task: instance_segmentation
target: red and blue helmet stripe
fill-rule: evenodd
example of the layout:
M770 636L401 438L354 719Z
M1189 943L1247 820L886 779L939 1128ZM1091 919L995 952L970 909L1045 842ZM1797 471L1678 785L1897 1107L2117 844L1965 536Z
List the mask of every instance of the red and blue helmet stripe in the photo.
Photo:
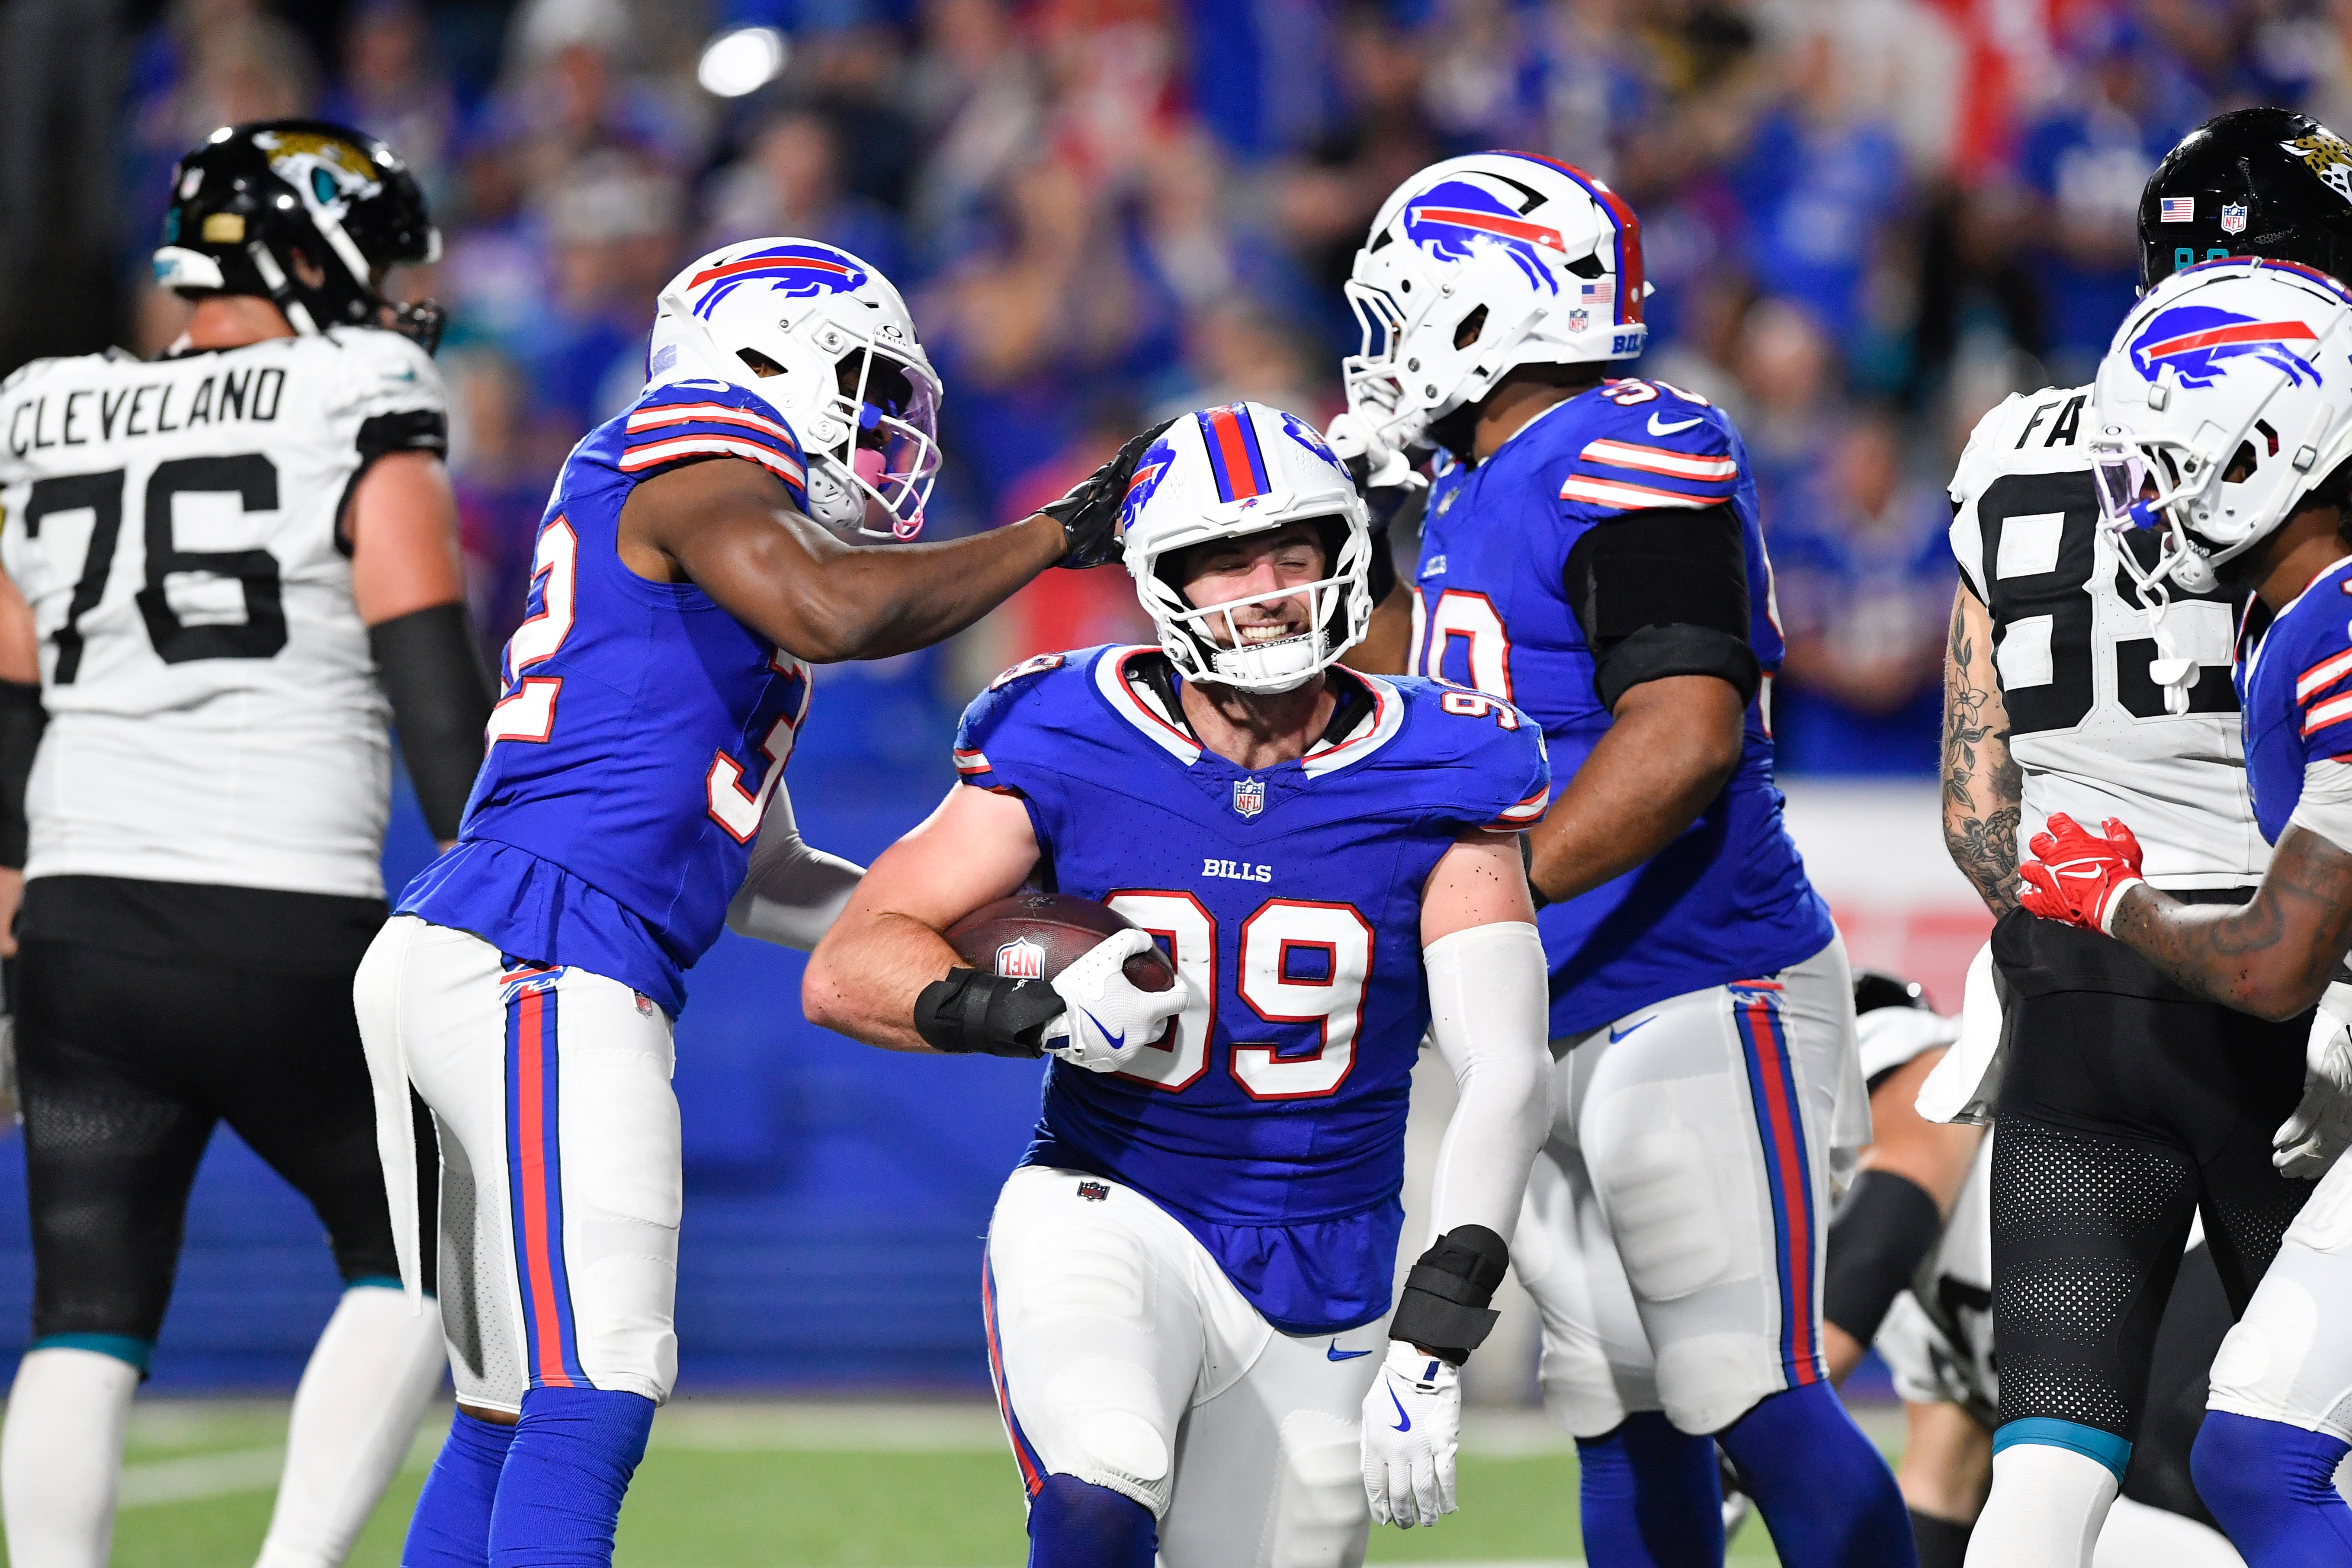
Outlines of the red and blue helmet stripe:
M1265 462L1253 421L1245 406L1236 404L1195 414L1221 501L1230 502L1263 495L1271 488Z
M1535 163L1569 177L1609 214L1614 231L1614 273L1616 284L1613 321L1619 324L1632 324L1643 321L1643 284L1640 222L1631 206L1609 187L1566 162L1538 154L1505 150L1497 154Z

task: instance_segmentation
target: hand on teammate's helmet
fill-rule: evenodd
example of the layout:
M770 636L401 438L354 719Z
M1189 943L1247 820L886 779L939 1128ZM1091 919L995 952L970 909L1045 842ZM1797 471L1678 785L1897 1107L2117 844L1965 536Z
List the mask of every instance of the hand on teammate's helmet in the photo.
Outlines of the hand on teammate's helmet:
M1115 455L1059 499L1039 510L1062 524L1068 548L1059 565L1070 568L1087 568L1111 563L1119 558L1122 545L1118 523L1122 505L1142 455L1175 420L1170 418L1152 426L1126 441Z
M1355 415L1343 412L1333 420L1325 437L1365 500L1374 531L1384 530L1409 504L1425 495L1430 485L1403 451L1391 445Z
M1460 1369L1404 1342L1391 1341L1387 1356L1362 1405L1361 1464L1373 1521L1405 1528L1432 1524L1456 1508L1456 1457L1461 1412Z
M2307 1043L2305 1090L2294 1114L2277 1129L2273 1138L2273 1164L2282 1175L2299 1180L2318 1180L2352 1140L2352 985L2333 983L2314 1018Z
M1112 1072L1124 1068L1162 1032L1165 1024L1189 1004L1189 990L1181 976L1165 991L1144 991L1124 974L1125 961L1155 946L1153 937L1139 929L1115 933L1083 954L1049 983L1066 1004L1063 1016L1045 1027L1045 1052L1094 1072Z
M2022 906L2034 915L2107 934L2123 893L2141 882L2142 849L2133 833L2118 819L2107 818L2098 835L2088 831L2062 812L2050 816L2046 830L2032 838L2029 847L2032 858L2021 867Z

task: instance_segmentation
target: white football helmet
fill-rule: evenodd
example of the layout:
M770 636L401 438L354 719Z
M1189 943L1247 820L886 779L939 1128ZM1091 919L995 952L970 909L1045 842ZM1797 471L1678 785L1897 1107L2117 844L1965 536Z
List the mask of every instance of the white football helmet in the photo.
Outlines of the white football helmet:
M1507 372L1519 365L1623 360L1641 353L1646 336L1640 225L1629 205L1601 182L1564 163L1524 153L1492 150L1444 161L1412 176L1385 202L1355 260L1346 292L1362 330L1361 352L1342 361L1349 410L1391 447L1422 443L1432 422L1486 397Z
M1346 471L1318 432L1300 417L1262 404L1244 402L1179 416L1143 454L1120 508L1124 560L1168 655L1185 679L1269 694L1294 689L1337 660L1365 636L1373 607L1368 578L1372 547L1366 508ZM1248 536L1302 521L1322 523L1328 574L1318 580L1203 609L1192 605L1172 577L1172 556L1192 546ZM1309 631L1271 642L1250 643L1232 614L1246 605L1304 595L1309 603Z
M2177 272L2148 292L2123 323L2095 376L2095 405L2098 431L2091 444L2102 511L2111 527L2158 529L2164 550L2153 569L2142 566L2128 549L2118 552L2152 609L2160 604L2168 577L2194 592L2212 586L2215 567L2242 553L2287 521L2308 493L2352 456L2352 295L2327 275L2295 263L2257 258L2212 261Z
M723 247L689 264L662 290L649 345L648 383L714 379L752 391L782 414L804 447L809 514L830 529L900 541L915 538L940 462L936 419L942 391L898 292L880 272L848 252L806 239L770 237Z

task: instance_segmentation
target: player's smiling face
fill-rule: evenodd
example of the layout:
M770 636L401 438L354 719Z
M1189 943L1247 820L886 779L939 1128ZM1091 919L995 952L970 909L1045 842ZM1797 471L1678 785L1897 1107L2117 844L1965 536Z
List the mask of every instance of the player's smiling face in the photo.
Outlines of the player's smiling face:
M1307 592L1284 596L1281 590L1316 584L1327 575L1327 561L1317 527L1302 521L1257 535L1192 547L1177 559L1177 585L1192 606L1204 610L1234 605L1229 614L1205 617L1200 624L1220 647L1249 647L1305 636L1314 625L1313 594Z

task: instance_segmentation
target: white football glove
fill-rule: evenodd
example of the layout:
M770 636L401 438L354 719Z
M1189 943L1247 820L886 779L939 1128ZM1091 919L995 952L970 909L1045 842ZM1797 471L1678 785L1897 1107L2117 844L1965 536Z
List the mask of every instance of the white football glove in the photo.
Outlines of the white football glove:
M1325 438L1366 500L1376 526L1384 526L1407 502L1428 489L1428 481L1402 450L1390 445L1357 416L1344 412L1333 419Z
M1131 1062L1190 1002L1189 990L1181 974L1167 991L1139 990L1124 974L1123 966L1128 958L1155 947L1154 938L1139 929L1112 934L1080 956L1049 983L1066 1004L1063 1016L1045 1026L1043 1036L1044 1051L1071 1064L1096 1072L1116 1072Z
M2273 1137L2273 1166L2291 1179L2317 1180L2352 1140L2352 984L2331 983L2315 1013L2306 1046L2306 1086L2294 1113L2278 1128Z
M1460 1369L1404 1342L1391 1341L1387 1356L1362 1405L1361 1458L1364 1480L1373 1521L1403 1528L1432 1524L1456 1508L1456 1458L1461 1412Z

